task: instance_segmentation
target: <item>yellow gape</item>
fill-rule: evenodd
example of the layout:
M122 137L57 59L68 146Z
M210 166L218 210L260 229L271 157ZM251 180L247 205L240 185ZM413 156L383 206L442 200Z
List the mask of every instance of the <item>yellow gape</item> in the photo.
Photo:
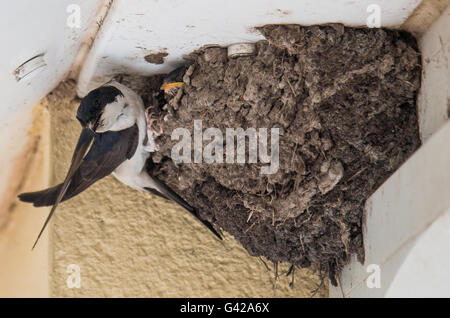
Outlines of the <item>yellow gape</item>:
M174 82L172 83L166 83L162 85L160 89L163 90L167 90L172 88L177 87L184 85L184 83L182 82Z

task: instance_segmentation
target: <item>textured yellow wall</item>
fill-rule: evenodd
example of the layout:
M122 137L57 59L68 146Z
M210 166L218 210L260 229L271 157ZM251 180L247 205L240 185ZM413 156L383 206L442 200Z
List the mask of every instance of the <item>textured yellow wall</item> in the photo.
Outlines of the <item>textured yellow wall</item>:
M252 257L228 235L223 243L218 241L183 210L168 202L145 193L132 190L110 176L95 184L79 196L61 204L55 214L51 235L51 295L59 297L71 296L184 297L309 297L319 283L318 277L307 270L296 270L294 290L287 286L291 278L281 275L276 289L273 284L273 272L269 272L258 258ZM75 120L75 112L80 102L73 100L74 93L71 85L63 84L48 98L52 129L52 151L54 174L52 184L60 181L64 178L80 129L79 123ZM68 276L67 267L70 263L80 266L81 288L68 288L66 282ZM325 285L316 296L327 296L327 290ZM278 273L283 273L289 268L281 265Z

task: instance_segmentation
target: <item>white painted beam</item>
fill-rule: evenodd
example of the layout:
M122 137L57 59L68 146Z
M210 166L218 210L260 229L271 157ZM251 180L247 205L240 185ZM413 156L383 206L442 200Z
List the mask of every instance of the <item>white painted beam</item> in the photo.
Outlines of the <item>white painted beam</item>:
M1 85L0 124L0 147L3 151L0 160L0 226L6 218L7 210L12 201L11 197L19 184L22 177L17 167L29 142L28 132L31 128L32 118L31 108L58 84L68 73L80 46L83 40L84 35L95 15L100 1L86 0L49 0L33 1L20 0L11 2L3 2L0 11L0 29L2 41L2 48L0 52L0 81ZM70 27L67 22L69 17L73 12L67 10L70 5L76 5L80 7L79 27ZM24 63L36 56L30 63Z
M423 64L423 78L418 104L420 132L424 145L370 197L366 203L363 231L366 259L363 265L354 260L343 270L339 288L330 287L330 297L389 297L393 296L414 297L418 296L431 297L450 297L450 248L448 248L450 232L450 151L450 124L448 120L448 114L450 95L450 74L449 70L450 50L450 6L419 41L422 52ZM366 280L374 274L367 271L370 264L379 265L381 272L381 288L368 288Z
M448 119L450 108L450 15L450 6L419 40L419 46L422 53L423 64L422 83L418 100L419 121L422 140L426 140L445 123Z
M372 195L366 203L365 220L363 226L365 257L365 263L361 264L355 259L344 269L340 280L341 286L330 289L330 297L381 297L391 295L404 296L443 296L442 291L447 290L446 295L450 295L450 275L446 272L450 261L449 241L440 241L439 238L450 237L450 228L442 225L449 223L450 193L450 123L446 123L444 127L437 132ZM421 272L420 283L412 290L410 284L399 284L398 271L402 272L402 281L418 281L414 274L417 270L414 263L415 259L423 259L434 266L425 269ZM380 267L381 288L367 288L367 277L373 277L369 267L372 263ZM431 279L436 276L433 280L439 286L435 289L425 288ZM435 271L435 267L441 267L440 271ZM430 251L440 251L430 255Z
M192 0L188 1L178 0L167 1L153 0L114 0L113 4L84 65L78 81L78 94L82 96L92 89L108 80L113 76L120 73L147 75L168 72L181 63L183 55L187 54L202 46L212 44L225 46L235 43L257 41L263 39L262 35L255 31L255 27L270 24L287 24L291 23L307 25L327 23L343 23L350 26L365 26L367 19L372 11L368 6L379 5L382 26L394 28L400 26L422 0L295 0L281 0L277 1L265 0L226 1L216 0ZM150 64L143 59L147 54L164 52L168 54L163 64Z

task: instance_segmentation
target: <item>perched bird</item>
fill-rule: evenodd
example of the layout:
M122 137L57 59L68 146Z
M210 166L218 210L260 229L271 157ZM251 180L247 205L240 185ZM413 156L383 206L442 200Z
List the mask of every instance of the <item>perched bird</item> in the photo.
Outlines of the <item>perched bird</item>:
M63 183L48 189L40 191L20 194L19 199L23 201L33 203L36 207L53 205L48 217L33 246L35 246L59 203L71 198L85 190L94 183L112 173L121 182L137 190L143 190L175 202L193 215L221 240L220 235L208 221L201 219L196 209L192 207L176 193L161 181L147 173L145 168L146 162L155 148L154 133L148 124L143 102L140 96L129 88L115 81L111 81L93 90L83 98L78 109L76 117L83 127L73 155L70 167Z

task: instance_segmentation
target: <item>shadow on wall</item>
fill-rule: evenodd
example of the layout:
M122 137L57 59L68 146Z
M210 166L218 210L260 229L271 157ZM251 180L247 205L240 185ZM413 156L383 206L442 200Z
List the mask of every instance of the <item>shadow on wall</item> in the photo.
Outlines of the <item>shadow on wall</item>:
M33 108L34 121L29 133L30 139L26 152L20 157L12 175L16 182L10 190L9 208L3 216L5 222L0 230L0 297L49 297L48 266L48 233L44 234L40 245L32 252L31 247L41 225L49 212L48 208L35 208L31 205L20 202L16 197L16 193L24 189L37 189L49 186L50 164L50 117L48 111L45 107L45 99Z

